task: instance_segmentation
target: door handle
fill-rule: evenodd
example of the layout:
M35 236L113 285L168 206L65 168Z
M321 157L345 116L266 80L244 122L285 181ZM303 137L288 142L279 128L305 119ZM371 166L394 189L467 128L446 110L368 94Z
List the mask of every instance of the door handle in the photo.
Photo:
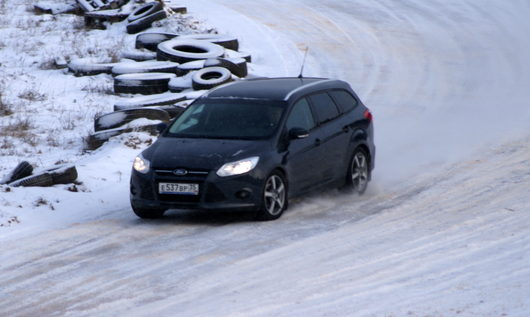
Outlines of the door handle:
M344 126L342 129L342 130L344 133L348 133L350 129L349 126Z
M317 138L316 140L315 138L315 145L318 146L321 144L321 140Z

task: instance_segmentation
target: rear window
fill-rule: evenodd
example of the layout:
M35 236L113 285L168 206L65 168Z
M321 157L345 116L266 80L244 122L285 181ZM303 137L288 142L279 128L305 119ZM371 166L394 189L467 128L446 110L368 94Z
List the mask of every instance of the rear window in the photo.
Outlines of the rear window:
M356 99L349 93L347 91L341 90L334 90L330 92L330 93L333 98L339 107L342 113L345 113L351 110L356 107L358 103Z
M312 103L313 107L316 112L318 119L319 123L323 123L331 120L337 117L339 114L337 107L331 98L327 93L320 93L318 94L312 95L309 97Z

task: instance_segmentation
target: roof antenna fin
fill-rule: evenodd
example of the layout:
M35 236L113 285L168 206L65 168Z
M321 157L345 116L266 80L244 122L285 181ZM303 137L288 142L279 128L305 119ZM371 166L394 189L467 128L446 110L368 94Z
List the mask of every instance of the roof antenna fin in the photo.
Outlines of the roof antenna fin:
M298 77L298 78L302 79L303 77L303 72L306 60L306 59L309 49L308 45L305 49L305 52L301 68L300 73Z

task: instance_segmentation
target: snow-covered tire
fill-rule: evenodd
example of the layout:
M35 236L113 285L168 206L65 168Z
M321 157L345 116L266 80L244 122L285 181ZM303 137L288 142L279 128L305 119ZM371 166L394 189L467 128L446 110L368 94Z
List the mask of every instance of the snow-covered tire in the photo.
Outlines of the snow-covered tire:
M148 94L146 95L162 93L168 91L168 83L170 79L176 77L176 74L164 73L136 73L132 74L125 74L114 77L114 89L115 93Z
M35 186L46 187L54 185L53 178L51 174L47 173L40 173L42 174L33 175L20 179L8 184L9 186L16 187L20 187L20 186L24 187Z
M124 98L114 104L114 111L117 111L144 107L164 105L172 105L177 103L188 99L187 94L169 93L164 93L162 94L157 94L153 95L130 98Z
M248 64L249 63L252 63L252 58L250 53L246 52L236 51L227 49L226 51L225 49L225 58L242 58L246 60Z
M188 62L185 63L181 63L179 66L180 71L184 74L187 74L191 72L199 70L203 68L204 68L204 64L206 60L197 60Z
M219 34L205 33L207 34L194 34L182 35L177 38L185 41L190 39L195 40L200 40L205 41L219 45L227 49L238 51L239 45L238 39L232 36Z
M159 20L166 19L167 15L165 11L158 11L152 14L141 18L129 23L126 28L128 34L135 34L151 27L152 23Z
M179 69L179 64L177 63L166 61L143 61L145 62L140 62L122 63L112 68L112 72L113 76L136 73L150 73L155 72L168 73L172 73L178 75L183 72Z
M67 184L72 183L77 179L78 175L76 167L73 165L62 165L64 166L59 166L48 169L44 172L51 175L54 184Z
M100 131L94 133L85 138L85 150L94 150L100 147L107 141L112 137L125 133L134 132L147 132L153 135L158 134L157 128L158 124L152 124L138 127L123 127L119 128Z
M177 34L169 33L163 33L148 32L137 35L135 43L135 48L139 49L144 48L156 52L158 44L159 44L165 41L170 40L178 36Z
M159 11L163 11L163 5L161 2L155 1L154 2L150 2L143 5L134 10L128 17L128 22L133 22L150 15Z
M80 58L82 59L77 59L72 61L68 64L68 68L70 72L77 76L88 76L95 75L103 73L111 73L113 67L119 64L117 63L93 63L90 59L86 59Z
M230 71L228 69L221 67L209 67L198 71L193 75L192 80L192 86L194 90L207 90L231 81L232 79Z
M101 130L112 129L121 126L134 120L140 118L144 118L152 120L159 120L167 123L170 119L169 113L164 110L160 109L148 108L132 108L134 109L129 109L117 111L110 113L105 114L100 116L95 119L94 124L94 129L96 132Z
M156 53L154 52L133 51L132 51L133 50L129 51L122 52L120 56L123 58L128 59L139 62L144 61L156 60Z
M166 105L162 106L158 106L157 108L163 110L167 112L171 119L173 119L177 118L183 113L186 108L178 106L172 105Z
M30 163L26 161L21 161L12 171L12 172L3 179L0 182L0 184L5 184L13 182L17 180L31 175L33 171L33 167Z
M240 78L244 78L248 75L247 62L242 58L229 59L221 58L215 59L209 59L204 62L204 67L222 67L228 69L231 73Z
M184 63L196 60L221 57L223 55L225 50L222 46L205 41L197 40L181 40L177 38L166 41L159 44L157 50L157 60L168 60L179 63Z
M179 77L173 78L169 81L168 86L169 91L174 93L178 93L188 89L192 89L192 82L191 77L190 79L188 75L183 77Z

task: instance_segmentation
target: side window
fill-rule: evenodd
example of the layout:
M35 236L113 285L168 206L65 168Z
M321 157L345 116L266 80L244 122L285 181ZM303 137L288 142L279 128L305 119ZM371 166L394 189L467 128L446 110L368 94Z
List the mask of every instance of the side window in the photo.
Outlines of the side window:
M358 102L350 93L344 90L334 90L330 92L330 93L332 97L335 101L341 110L341 112L345 113L351 110L357 106Z
M331 98L327 93L319 93L309 97L316 112L318 119L319 123L326 122L335 118L339 115L339 111L338 111L337 107Z
M287 120L286 125L287 131L295 127L303 128L309 131L315 126L315 121L311 112L309 104L305 98L303 98L294 105L292 110Z

